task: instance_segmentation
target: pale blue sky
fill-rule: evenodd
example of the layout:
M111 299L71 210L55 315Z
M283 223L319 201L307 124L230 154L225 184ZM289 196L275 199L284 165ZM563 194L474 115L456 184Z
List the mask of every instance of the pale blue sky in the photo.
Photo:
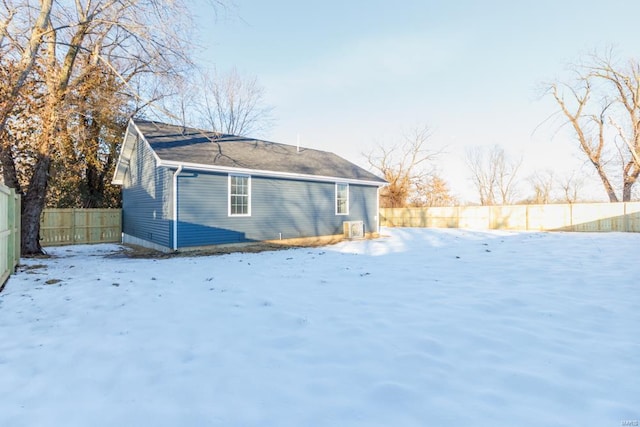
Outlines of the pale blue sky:
M630 1L474 1L429 2L425 1L324 1L320 2L235 0L236 7L214 19L203 13L199 24L203 30L203 47L197 54L201 64L224 70L234 67L244 73L257 76L266 91L267 102L275 107L276 124L264 138L294 145L299 134L303 146L332 151L363 166L367 163L361 153L370 151L377 143L399 141L401 131L425 124L433 129L432 144L446 149L439 164L442 175L463 200L474 200L463 161L466 146L500 144L513 156L525 156L522 178L535 169L553 168L559 171L580 167L582 161L565 131L553 136L557 126L543 125L534 133L535 128L556 108L551 98L541 98L538 89L541 82L562 75L568 62L577 60L584 52L613 45L621 57L638 55L640 2ZM596 186L595 196L603 196Z

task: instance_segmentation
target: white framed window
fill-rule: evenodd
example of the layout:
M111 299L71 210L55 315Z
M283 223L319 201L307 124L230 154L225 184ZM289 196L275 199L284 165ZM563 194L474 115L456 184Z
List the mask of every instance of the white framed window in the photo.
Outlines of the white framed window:
M247 175L231 175L230 173L228 181L228 216L251 216L251 177Z
M349 215L349 184L345 183L336 183L335 188L335 211L336 215Z

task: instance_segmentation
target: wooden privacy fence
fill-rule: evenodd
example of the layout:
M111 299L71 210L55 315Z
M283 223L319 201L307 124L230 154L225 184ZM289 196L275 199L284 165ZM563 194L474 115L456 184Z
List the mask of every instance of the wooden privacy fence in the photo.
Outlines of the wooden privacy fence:
M5 282L14 271L20 260L20 213L21 209L20 205L21 201L20 196L16 194L14 190L0 184L0 291Z
M381 208L380 213L381 225L393 227L428 227L451 228L490 229L556 231L607 231L640 232L640 202L628 202L626 203L597 203L534 205L484 206L436 207L412 208Z
M121 239L121 209L60 209L46 208L42 213L40 230L41 242L43 246L79 244L108 243L113 242L119 243Z

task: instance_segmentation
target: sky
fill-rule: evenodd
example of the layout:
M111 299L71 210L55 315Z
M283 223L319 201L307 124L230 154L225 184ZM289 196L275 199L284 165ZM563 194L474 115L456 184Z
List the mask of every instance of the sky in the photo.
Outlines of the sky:
M388 146L402 142L402 135L426 124L431 130L430 146L443 152L437 160L438 170L462 201L477 201L464 161L467 148L501 145L512 159L524 158L520 173L522 179L537 170L553 169L558 176L575 171L593 176L567 130L559 129L560 121L546 121L557 109L554 101L540 90L543 82L565 77L568 64L593 51L614 47L619 58L638 57L637 17L640 13L640 2L622 1L462 1L451 2L403 1L328 1L318 2L237 0L214 17L210 11L198 13L201 42L194 53L200 65L224 71L234 67L244 74L257 77L264 89L266 103L274 107L275 125L262 137L279 143L296 144L299 136L301 146L330 151L362 166L368 166L365 155L381 144ZM595 181L588 197L604 200L605 193Z

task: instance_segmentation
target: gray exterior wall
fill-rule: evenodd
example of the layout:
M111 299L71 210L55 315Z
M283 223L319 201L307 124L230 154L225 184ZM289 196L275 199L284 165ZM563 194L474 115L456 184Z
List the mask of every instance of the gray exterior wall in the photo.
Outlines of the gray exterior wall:
M137 135L134 129L130 128L129 138L135 138L136 142L124 180L122 193L123 215L123 233L164 247L171 247L172 205L172 172L165 168L157 168L155 158L150 148Z
M186 247L268 240L343 234L343 221L364 220L366 232L377 232L377 187L349 184L349 215L335 215L335 182L316 182L251 176L251 217L228 216L228 174L184 171L178 176L178 247Z

